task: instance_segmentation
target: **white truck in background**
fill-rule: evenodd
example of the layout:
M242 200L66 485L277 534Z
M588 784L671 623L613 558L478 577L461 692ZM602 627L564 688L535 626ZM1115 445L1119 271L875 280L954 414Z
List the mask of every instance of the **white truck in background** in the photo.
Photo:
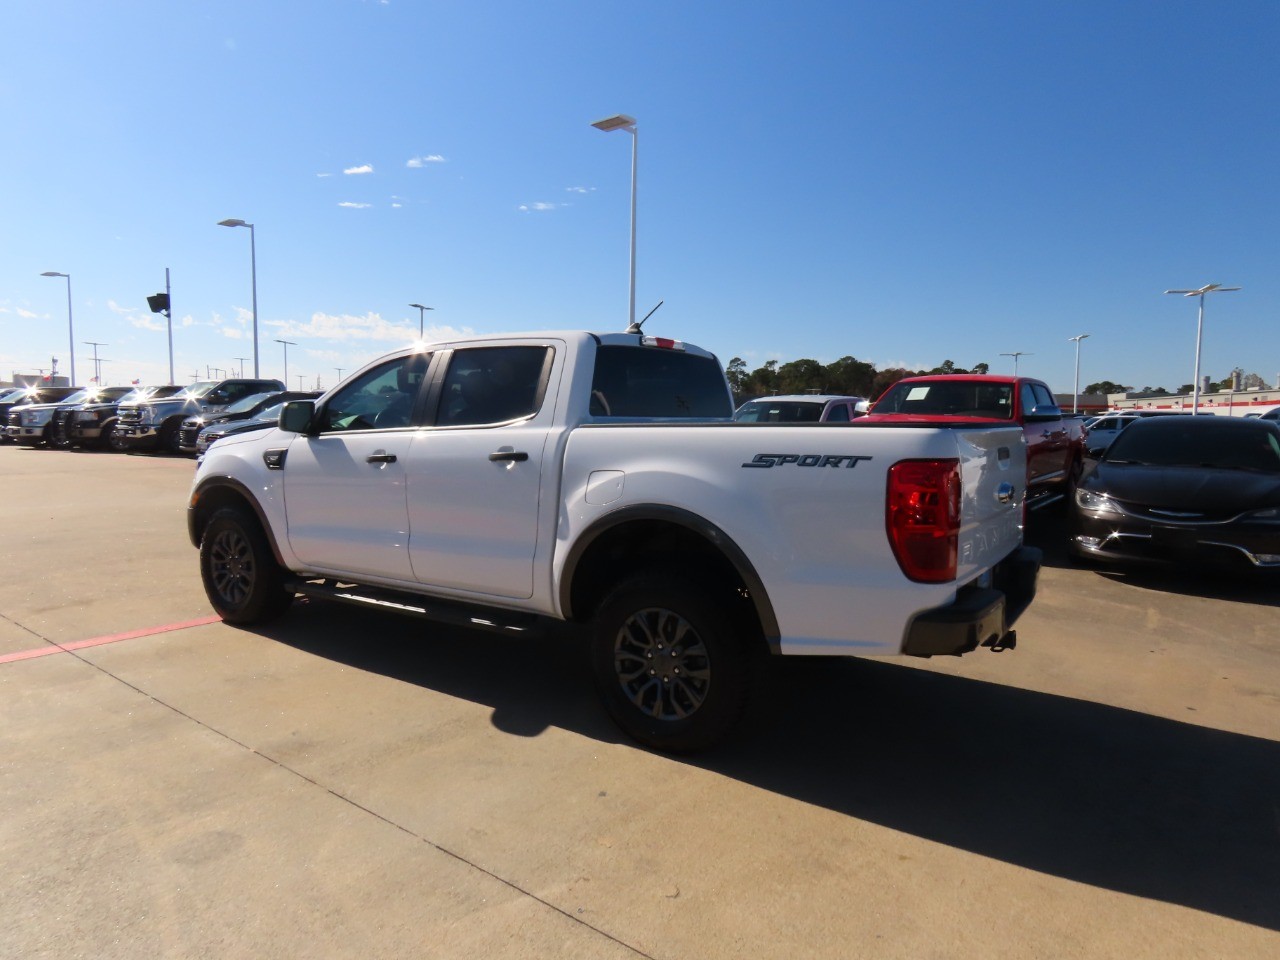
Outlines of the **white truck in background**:
M767 684L770 655L938 655L1014 645L1013 623L1034 595L1040 552L1021 545L1027 462L1018 426L888 425L856 430L842 424L762 425L732 422L732 399L718 359L691 344L635 333L550 332L459 340L402 350L371 363L316 400L288 403L277 428L215 442L196 471L188 509L188 529L211 605L228 623L255 624L284 613L296 594L387 606L443 621L519 635L558 620L589 626L593 672L606 709L624 732L650 747L675 751L699 750L724 738Z

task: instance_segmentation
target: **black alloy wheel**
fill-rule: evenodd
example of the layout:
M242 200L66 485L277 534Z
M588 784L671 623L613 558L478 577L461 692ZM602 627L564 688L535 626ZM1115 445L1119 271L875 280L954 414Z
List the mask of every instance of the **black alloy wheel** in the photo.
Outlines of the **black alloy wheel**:
M688 752L704 749L724 739L747 711L754 676L763 652L762 639L736 593L727 587L703 586L687 578L656 574L638 576L621 583L605 600L597 613L591 655L597 689L610 716L625 733L643 744L665 751Z
M294 596L284 588L284 572L276 561L269 544L256 519L242 509L224 508L215 513L205 528L200 547L201 574L207 597L217 613L228 623L247 625L269 621L284 613L292 602Z

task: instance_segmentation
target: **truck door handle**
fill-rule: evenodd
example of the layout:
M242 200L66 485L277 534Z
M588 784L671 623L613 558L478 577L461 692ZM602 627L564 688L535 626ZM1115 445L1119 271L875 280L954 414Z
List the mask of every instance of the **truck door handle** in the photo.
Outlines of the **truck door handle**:
M395 463L398 457L394 454L388 454L383 452L372 454L366 457L366 463Z
M528 453L516 451L498 451L488 454L488 460L496 462L502 461L523 462L528 461Z

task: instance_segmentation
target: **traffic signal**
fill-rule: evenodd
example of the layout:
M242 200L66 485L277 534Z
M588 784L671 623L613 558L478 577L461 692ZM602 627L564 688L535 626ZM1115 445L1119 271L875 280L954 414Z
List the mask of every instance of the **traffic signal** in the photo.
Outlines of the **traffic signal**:
M169 295L166 293L157 293L146 298L150 309L152 313L162 313L168 317L170 308Z

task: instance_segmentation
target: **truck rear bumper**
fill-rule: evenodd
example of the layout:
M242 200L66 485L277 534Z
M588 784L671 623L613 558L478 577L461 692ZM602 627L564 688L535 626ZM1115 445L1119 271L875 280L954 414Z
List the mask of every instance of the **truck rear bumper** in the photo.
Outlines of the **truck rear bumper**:
M907 632L902 652L910 656L961 655L984 645L999 649L1012 647L1016 639L1011 627L1034 598L1042 554L1038 549L1024 546L1013 552L994 569L991 587L967 587L959 591L954 603L925 611L914 618Z

